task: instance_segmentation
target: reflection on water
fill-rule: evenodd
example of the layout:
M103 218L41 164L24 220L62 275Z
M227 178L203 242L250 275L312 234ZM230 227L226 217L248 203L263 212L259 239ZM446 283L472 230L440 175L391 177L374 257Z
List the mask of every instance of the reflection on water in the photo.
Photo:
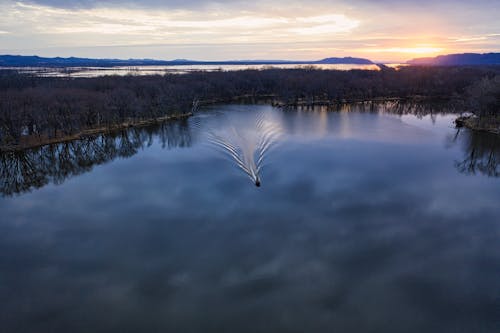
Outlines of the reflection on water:
M139 150L152 145L154 137L158 139L163 148L182 147L190 147L193 139L186 120L150 126L146 128L132 128L112 134L104 134L89 138L45 146L20 152L12 152L0 153L0 175L1 181L0 193L7 195L31 191L33 189L40 188L50 183L60 184L69 178L92 170L93 166L102 164L118 158L127 158L136 154Z
M453 115L427 112L415 116L402 111L394 114L374 105L350 105L333 111L319 108L281 110L263 105L229 105L209 108L184 121L47 147L22 154L1 155L0 240L0 320L2 332L251 332L382 332L387 333L500 332L500 246L500 179L498 175L498 141L467 131L455 132ZM265 142L280 142L264 159L268 163L260 172L264 185L258 189L248 182L235 158L221 159L221 149L207 142L213 133L233 146L241 162L251 164L244 156L267 146ZM476 175L460 173L464 158L467 170L474 170ZM260 153L253 153L253 166L257 170ZM280 133L277 139L266 139L266 133Z
M468 174L482 174L491 177L500 177L500 136L495 134L480 132L476 132L464 129L457 131L456 135L453 137L453 141L463 146L464 156L463 160L456 161L456 166L459 171Z
M141 149L151 146L156 138L160 143L162 148L190 147L195 139L211 143L223 153L259 187L261 183L261 173L270 150L276 146L285 133L294 136L301 136L305 140L333 135L343 138L360 137L370 140L392 142L396 136L399 142L419 140L423 130L419 132L395 118L391 120L397 124L389 131L382 127L364 128L360 134L357 122L369 114L376 115L370 120L375 126L379 115L387 114L406 115L419 119L426 116L435 123L438 113L434 113L431 108L400 103L372 104L359 103L325 107L302 107L282 112L267 109L255 111L252 106L235 106L233 112L219 112L215 109L202 112L191 119L151 126L146 128L132 128L118 133L102 135L81 140L46 146L21 152L0 153L0 193L6 195L27 192L51 183L60 184L66 179L92 170L93 166L105 163L115 159L133 156ZM497 135L463 130L449 136L448 143L462 147L464 158L455 162L456 169L469 175L478 173L493 177L499 177L500 153L500 143ZM331 117L332 111L337 117Z
M295 69L293 68L312 67L327 70L351 70L355 69L366 70L379 70L378 66L374 64L278 64L270 64L228 65L180 65L158 66L125 66L103 67L69 67L55 68L33 67L7 67L4 69L10 69L17 70L22 73L30 74L45 77L70 77L75 78L80 77L84 77L88 78L109 75L117 75L121 76L128 75L153 75L176 74L185 74L197 71L227 71L250 70L260 70L268 68Z

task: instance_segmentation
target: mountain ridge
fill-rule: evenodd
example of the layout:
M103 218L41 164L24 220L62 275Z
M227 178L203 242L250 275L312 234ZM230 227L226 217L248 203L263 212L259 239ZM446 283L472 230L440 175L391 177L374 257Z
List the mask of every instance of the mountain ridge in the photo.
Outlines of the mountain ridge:
M123 59L103 58L99 59L93 58L67 57L68 58L58 57L49 57L14 55L0 55L0 67L102 67L125 66L171 65L263 65L286 64L374 64L369 59L349 57L340 58L332 57L311 61L272 60L240 60L218 61L201 61L184 59L166 60L142 59Z
M411 59L405 63L412 65L442 66L450 66L473 65L500 65L500 53L486 53L482 54L478 53L460 53L454 54L441 55L434 57L427 57Z

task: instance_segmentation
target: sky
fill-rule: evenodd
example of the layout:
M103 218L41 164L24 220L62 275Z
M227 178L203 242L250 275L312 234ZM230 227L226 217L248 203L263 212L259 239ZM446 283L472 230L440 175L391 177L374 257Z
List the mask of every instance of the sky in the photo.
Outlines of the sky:
M219 1L199 0L146 0L142 1L124 0L22 0L18 1L0 0L0 54L15 54L49 56L107 58L191 59L196 60L240 60L257 59L314 60L329 57L351 56L368 58L375 61L398 62L418 57L467 52L500 52L500 0L377 0L315 0L303 1L287 0Z

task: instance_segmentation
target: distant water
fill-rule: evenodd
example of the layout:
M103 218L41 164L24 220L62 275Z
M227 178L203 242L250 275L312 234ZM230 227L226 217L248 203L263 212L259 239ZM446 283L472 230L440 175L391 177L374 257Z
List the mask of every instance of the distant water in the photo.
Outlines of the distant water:
M9 67L4 69L15 69L22 73L28 73L45 77L97 77L107 75L117 75L121 76L128 75L153 75L176 74L184 74L196 71L233 71L251 69L281 68L285 69L311 67L319 69L352 70L350 69L379 70L379 66L372 64L365 65L351 64L271 64L267 65L184 65L162 66L126 66L104 67L69 67L63 68L27 67Z
M500 333L500 139L496 136L453 128L454 115L419 109L417 116L400 109L398 114L385 112L383 106L358 104L334 110L322 108L280 110L264 105L228 105L206 109L187 120L31 150L24 153L0 154L0 331L12 332L470 332ZM252 172L260 178L261 186L256 188Z

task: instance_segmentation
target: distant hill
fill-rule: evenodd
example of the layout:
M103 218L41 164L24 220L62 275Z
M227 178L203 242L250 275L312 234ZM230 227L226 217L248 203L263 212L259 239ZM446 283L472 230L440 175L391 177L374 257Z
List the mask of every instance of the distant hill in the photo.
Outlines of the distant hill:
M63 58L59 57L49 58L34 56L6 55L0 55L0 66L25 67L76 67L80 66L84 67L93 66L100 67L123 66L159 65L165 63L171 63L186 62L186 60L176 60L168 62L148 59L130 59L126 60L116 59L102 59L80 58L75 57Z
M471 53L466 53L462 54L458 54L442 55L436 57L418 58L407 61L408 64L413 65L420 65L443 66L472 65L500 65L500 53L487 53L483 54Z
M199 61L182 59L170 60L136 59L129 59L125 60L119 59L103 59L81 58L74 57L64 58L58 57L50 58L35 56L5 55L0 55L0 67L102 67L125 66L171 65L263 65L286 64L373 64L367 59L349 57L341 58L330 58L314 61L298 61L276 60L251 60L219 61Z
M315 62L313 63L324 64L372 64L374 63L370 60L362 58L355 58L351 57L337 58L334 57L330 58L326 58Z

